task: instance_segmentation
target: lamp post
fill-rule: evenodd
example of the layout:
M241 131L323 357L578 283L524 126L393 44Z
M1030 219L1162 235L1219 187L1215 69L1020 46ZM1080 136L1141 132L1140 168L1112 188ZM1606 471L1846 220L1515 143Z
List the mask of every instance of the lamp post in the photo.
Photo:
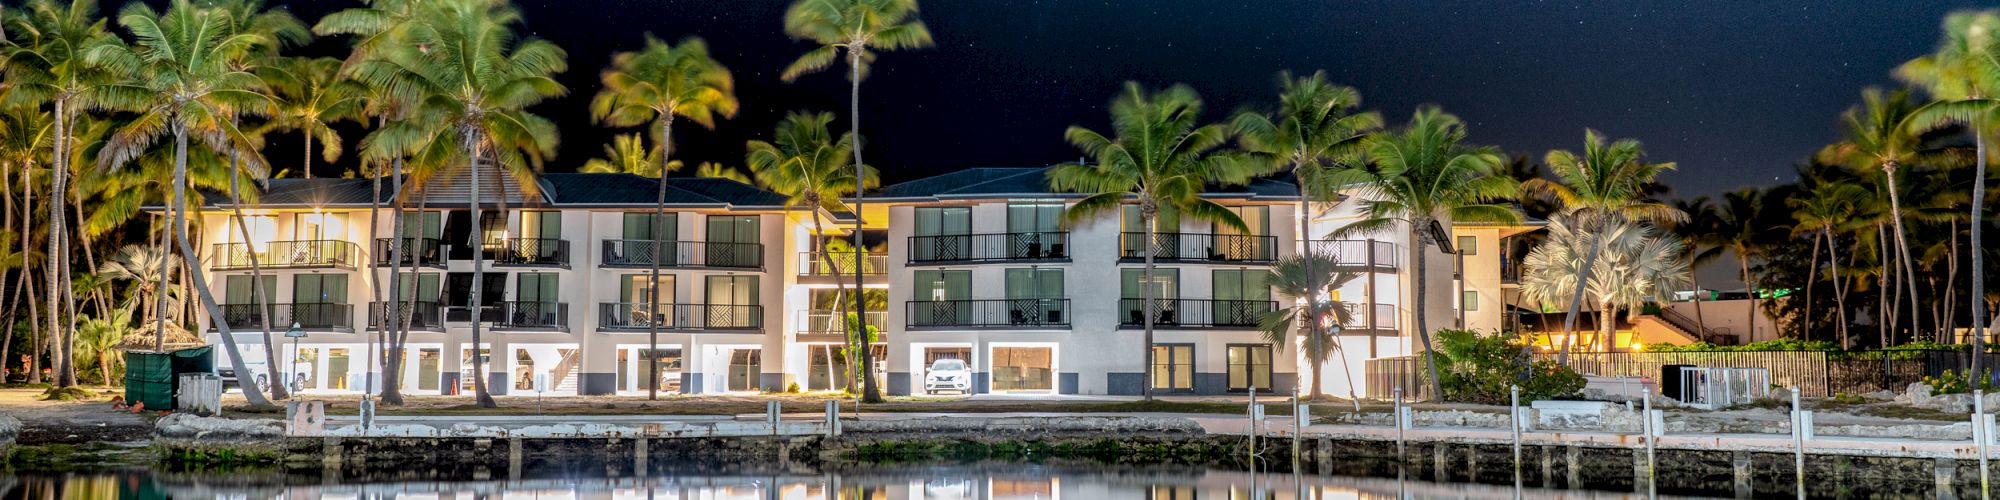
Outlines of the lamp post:
M288 358L289 359L284 381L274 381L274 383L281 383L292 384L292 380L296 377L296 360L298 356L298 344L300 339L306 337L306 333L298 322L294 321L290 328L284 336L291 339L293 343L292 350ZM295 384L291 387L297 387Z

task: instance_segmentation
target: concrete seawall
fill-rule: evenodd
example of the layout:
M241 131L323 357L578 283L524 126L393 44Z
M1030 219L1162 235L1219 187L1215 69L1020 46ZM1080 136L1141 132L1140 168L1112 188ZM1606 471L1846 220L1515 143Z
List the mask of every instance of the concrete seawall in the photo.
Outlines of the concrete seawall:
M8 416L0 416L0 463L4 463L11 454L23 425L18 419Z

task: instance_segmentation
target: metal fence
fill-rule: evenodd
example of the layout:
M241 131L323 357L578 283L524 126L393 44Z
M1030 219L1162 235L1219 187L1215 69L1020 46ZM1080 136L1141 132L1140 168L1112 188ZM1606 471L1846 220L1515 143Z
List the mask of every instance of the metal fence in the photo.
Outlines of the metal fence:
M1572 353L1568 364L1583 375L1614 377L1642 377L1658 379L1667 365L1718 368L1756 368L1768 371L1772 385L1799 388L1801 395L1819 397L1880 391L1901 391L1910 384L1953 370L1969 367L1973 354L1968 351L1944 350L1879 350L1875 351L1725 351ZM1367 360L1364 364L1367 397L1385 400L1391 398L1394 390L1401 387L1406 399L1431 399L1426 368L1420 355ZM1991 366L2000 361L2000 355L1986 353L1982 365ZM1553 353L1538 353L1538 359L1554 359Z

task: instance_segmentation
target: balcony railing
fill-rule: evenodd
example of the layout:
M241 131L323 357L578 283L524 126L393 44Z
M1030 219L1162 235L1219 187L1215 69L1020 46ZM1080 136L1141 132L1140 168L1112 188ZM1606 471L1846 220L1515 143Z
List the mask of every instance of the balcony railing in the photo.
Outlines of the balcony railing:
M1256 328L1264 315L1277 309L1277 302L1265 300L1167 299L1154 299L1154 327L1159 328ZM1120 312L1119 319L1121 328L1140 328L1144 326L1146 308L1144 299L1128 298L1120 300Z
M906 302L907 328L1066 328L1070 327L1069 299L983 299L975 300L913 301Z
M1146 244L1146 234L1142 232L1127 232L1121 234L1121 259L1129 261L1143 260L1150 249L1156 260L1243 263L1268 263L1276 260L1276 238L1271 236L1215 234L1207 233L1155 233L1151 245Z
M486 252L496 265L513 266L532 266L565 267L570 265L569 244L567 240L547 238L505 238L485 242Z
M264 326L263 318L269 315L271 327L277 332L287 331L295 323L305 330L328 330L344 332L352 332L352 305L339 303L271 303L267 314L258 304L221 304L223 322L234 331L261 330Z
M401 265L406 266L433 267L444 267L447 262L446 254L440 240L432 238L379 238L375 240L374 255L376 263L381 266L395 265L394 259L399 245L401 254Z
M599 329L608 330L650 330L656 323L662 330L724 330L753 331L762 329L763 311L761 305L698 304L600 303Z
M506 301L490 308L497 310L498 316L491 321L499 328L568 330L567 304L558 302L526 301Z
M417 301L401 303L401 319L391 318L392 321L408 320L411 330L434 331L442 331L445 319L443 306L436 302ZM375 302L370 304L369 329L377 328L380 321L389 315L392 304L385 302ZM391 329L402 328L401 322L386 326Z
M696 267L758 269L763 267L763 244L757 243L668 241L640 240L603 240L601 266L640 268L651 267L656 260L663 267Z
M845 314L826 310L811 310L807 311L799 311L798 333L804 335L846 335L849 326ZM867 311L863 315L867 325L881 329L885 329L886 311Z
M1401 255L1394 243L1385 241L1369 240L1316 240L1311 242L1311 250L1317 254L1330 255L1339 266L1372 267L1382 269L1399 269L1401 264ZM1372 262L1370 254L1371 248L1373 252Z
M799 252L798 257L799 276L834 276L836 269L828 266L827 259L822 259L819 252ZM879 253L863 253L862 258L862 274L868 276L876 276L885 274L888 267L887 255ZM850 277L854 272L854 254L845 252L833 252L832 259L838 266L837 272Z
M1057 261L1070 259L1070 250L1067 231L981 234L916 236L908 238L911 263L1039 261Z
M259 245L240 243L219 243L214 245L215 255L214 270L251 269L253 256L257 259L256 263L264 268L316 268L335 267L353 269L359 261L360 255L358 245L350 242L335 240L301 240L297 241L274 241Z
M1374 315L1373 324L1371 329L1367 304L1352 304L1351 316L1349 321L1343 325L1343 329L1354 330L1367 330L1394 331L1398 329L1400 320L1396 304L1377 304L1373 305Z
M1504 284L1518 284L1521 278L1522 268L1517 259L1512 258L1504 255L1500 260L1500 268L1501 282Z

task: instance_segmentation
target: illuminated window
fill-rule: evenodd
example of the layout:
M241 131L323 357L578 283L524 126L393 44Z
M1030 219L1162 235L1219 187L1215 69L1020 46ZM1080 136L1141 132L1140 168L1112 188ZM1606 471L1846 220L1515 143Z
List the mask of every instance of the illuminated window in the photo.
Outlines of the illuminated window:
M1464 256L1472 256L1477 255L1477 238L1474 236L1457 236L1457 246L1458 254Z

